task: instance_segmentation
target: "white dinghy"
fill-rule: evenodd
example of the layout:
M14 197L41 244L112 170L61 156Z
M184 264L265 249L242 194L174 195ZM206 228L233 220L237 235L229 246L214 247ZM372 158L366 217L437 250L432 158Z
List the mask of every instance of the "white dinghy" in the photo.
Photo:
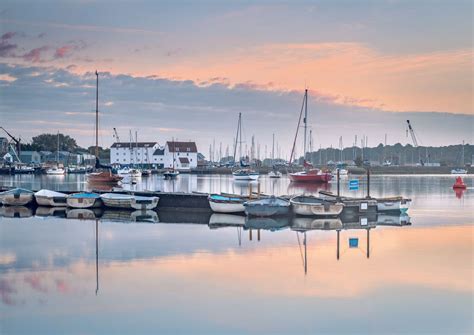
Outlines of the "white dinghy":
M59 207L63 207L67 206L67 194L62 193L54 191L43 189L35 193L35 198L38 205L43 206Z
M68 207L80 209L89 208L101 207L102 203L101 199L99 194L94 193L90 192L81 192L77 193L70 194L67 198L67 203Z
M20 188L17 188L6 191L0 193L0 200L3 205L16 206L23 206L27 205L33 201L34 193L32 191Z

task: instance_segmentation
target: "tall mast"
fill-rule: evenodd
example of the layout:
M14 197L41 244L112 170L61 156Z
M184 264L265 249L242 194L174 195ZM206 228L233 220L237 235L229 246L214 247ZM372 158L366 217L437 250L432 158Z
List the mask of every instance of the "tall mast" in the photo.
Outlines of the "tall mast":
M242 157L242 126L241 117L241 113L239 113L239 129L240 133L239 136L240 144L239 148L240 146L239 153L240 157L239 159L243 158Z
M275 136L274 132L273 134L272 149L272 166L274 163L274 158L275 160L274 153L275 137Z
M59 130L57 133L57 164L59 168Z
M306 154L307 150L306 144L307 140L307 115L308 97L308 89L305 89L305 109L304 124L304 150L303 157L305 162L306 158Z
M96 73L96 121L95 136L96 138L95 155L97 159L99 157L98 140L98 124L99 120L98 115L98 92L99 78L97 70L96 69L95 75Z
M236 135L234 147L234 152L233 157L234 163L235 165L235 159L237 148L237 146L239 134L240 125L241 113L239 113L238 125ZM240 150L240 155L241 153L241 148Z

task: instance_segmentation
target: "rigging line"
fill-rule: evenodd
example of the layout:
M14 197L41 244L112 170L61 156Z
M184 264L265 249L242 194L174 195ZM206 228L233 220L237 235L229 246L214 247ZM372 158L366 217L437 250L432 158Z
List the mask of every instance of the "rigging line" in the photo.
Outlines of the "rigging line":
M289 163L291 166L292 159L294 152L296 144L296 142L300 126L305 103L305 97L303 98L303 102L301 108L301 109L297 126L296 131L295 138L293 144L292 150L290 156Z

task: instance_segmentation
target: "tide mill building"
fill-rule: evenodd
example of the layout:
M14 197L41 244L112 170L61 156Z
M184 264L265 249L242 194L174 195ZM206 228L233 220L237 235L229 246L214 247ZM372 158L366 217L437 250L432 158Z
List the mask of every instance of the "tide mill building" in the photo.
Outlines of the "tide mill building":
M112 145L110 151L110 158L111 164L126 166L131 166L135 165L143 167L170 168L174 168L180 170L187 170L197 167L197 147L195 142L188 141L184 142L178 141L167 141L165 145L161 146L156 142L117 142Z

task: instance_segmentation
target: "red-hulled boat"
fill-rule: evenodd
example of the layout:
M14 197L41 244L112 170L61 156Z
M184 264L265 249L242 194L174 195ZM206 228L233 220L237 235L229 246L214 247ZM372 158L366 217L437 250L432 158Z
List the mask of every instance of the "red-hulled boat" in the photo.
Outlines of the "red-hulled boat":
M295 182L318 183L327 183L331 180L332 176L330 173L324 172L318 169L313 167L312 164L308 163L305 160L304 165L305 169L306 170L294 173L289 173L289 177L291 181Z

